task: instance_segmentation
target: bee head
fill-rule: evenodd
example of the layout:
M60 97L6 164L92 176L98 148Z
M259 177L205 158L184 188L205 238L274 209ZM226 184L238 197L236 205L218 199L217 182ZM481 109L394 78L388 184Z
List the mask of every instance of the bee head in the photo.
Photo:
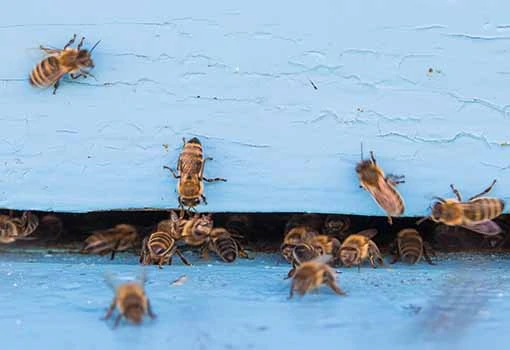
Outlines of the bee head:
M88 67L92 68L94 67L94 63L93 62L89 51L85 49L83 49L79 51L77 57L77 64L83 67Z
M287 262L291 262L292 260L293 251L295 246L293 245L288 244L284 243L285 244L282 244L280 248L282 255Z
M192 138L186 142L188 143L192 143L196 144L201 145L201 143L198 138L194 137Z
M358 163L355 169L359 177L362 182L371 183L376 183L378 178L380 175L379 171L377 171L377 167L372 160L362 160L362 161Z
M336 235L340 235L349 229L350 225L350 221L348 217L342 218L340 218L328 217L325 222L324 227L325 225L325 231L331 234Z
M360 254L359 249L357 249L353 247L344 247L340 249L339 253L342 264L348 267L358 263L359 256Z
M200 199L197 197L191 197L189 198L181 198L181 202L183 206L188 207L194 207L200 204Z
M131 321L136 324L140 324L142 320L144 312L142 305L138 304L139 305L130 305L125 311L125 317Z

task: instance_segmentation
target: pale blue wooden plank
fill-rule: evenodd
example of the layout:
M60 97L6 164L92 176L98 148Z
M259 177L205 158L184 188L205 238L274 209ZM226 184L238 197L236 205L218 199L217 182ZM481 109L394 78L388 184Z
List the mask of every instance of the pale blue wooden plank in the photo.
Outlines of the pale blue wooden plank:
M383 214L366 193L358 188L354 167L359 158L360 141L373 150L386 171L405 174L408 182L400 187L407 204L406 215L424 215L433 195L449 196L449 183L454 183L467 195L478 192L496 178L500 181L492 194L508 199L508 153L509 101L506 87L510 78L510 63L507 47L510 39L509 4L504 1L428 1L380 3L318 0L301 6L289 1L244 4L236 1L173 3L156 0L135 9L95 0L73 12L59 1L51 0L43 2L25 1L12 4L0 14L0 40L4 46L0 71L0 118L3 127L0 139L0 207L73 211L148 207L163 208L176 206L175 182L162 168L163 164L175 164L182 137L199 136L207 154L215 158L206 169L208 175L226 177L230 182L206 185L209 205L200 210L221 211L308 211L365 214ZM94 54L96 80L64 81L57 95L31 88L25 78L41 56L36 47L41 44L62 47L74 32L87 37L87 46L102 40ZM318 86L314 91L309 78Z

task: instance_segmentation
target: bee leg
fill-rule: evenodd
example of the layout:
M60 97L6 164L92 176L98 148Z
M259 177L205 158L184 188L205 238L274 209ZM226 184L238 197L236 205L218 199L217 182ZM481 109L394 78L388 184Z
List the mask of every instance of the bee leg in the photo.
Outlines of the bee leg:
M64 50L74 43L76 38L76 34L74 34L72 38L69 41L64 47Z
M386 181L395 186L399 184L405 183L405 180L402 180L406 177L404 175L400 175L388 174L386 177Z
M394 255L392 261L391 259L390 264L392 264L396 263L399 259L400 257L398 253Z
M156 317L156 316L153 311L149 300L147 300L147 308L148 314L151 319L155 319Z
M77 46L77 50L80 50L83 44L85 37L82 37L78 45Z
M469 197L469 202L470 201L477 198L482 196L486 194L491 191L491 190L495 184L496 183L496 179L494 179L490 186L480 193L470 198Z
M79 73L78 75L74 75L73 73L70 73L70 77L74 80L75 79L77 79L83 75L84 74Z
M346 294L337 284L334 280L329 279L324 283L328 286L337 294L340 295L346 295Z
M111 256L110 260L113 260L115 256L117 250L120 245L121 241L119 240L118 240L114 248L112 249Z
M174 251L176 252L176 253L184 264L188 266L192 266L192 265L184 256L179 250Z
M203 180L207 182L216 182L221 181L226 182L227 180L223 178L214 178L210 179L203 177Z
M292 267L291 271L290 269L287 275L288 276L283 279L285 280L289 279L293 277L296 269L295 267Z
M116 319L114 324L113 328L116 328L119 324L121 320L122 316L122 314L119 314Z
M374 154L374 152L372 151L370 151L370 155L371 159L375 166L377 164Z
M423 245L423 254L426 261L431 265L436 265L436 263L432 262L432 261L428 253L428 250L426 246L428 245L424 244Z
M207 205L207 201L205 196L202 194L201 197L202 200L205 205Z
M55 95L60 83L60 80L57 80L54 85L53 95Z
M115 308L116 302L117 301L116 298L114 298L105 316L101 318L103 319L101 320L106 320L110 318Z
M175 171L171 168L167 166L163 166L163 168L169 170L174 177L174 178L179 179L180 179L180 175L177 175Z
M451 188L456 197L459 202L462 202L462 198L460 192L455 188L453 184L450 184L450 188Z
M377 268L377 266L374 261L374 256L372 255L369 256L369 261L371 265L373 268Z
M393 224L392 217L388 215L387 219L390 226L391 225Z
M293 298L295 285L294 280L293 280L291 284L290 292L288 298L288 299L292 299Z

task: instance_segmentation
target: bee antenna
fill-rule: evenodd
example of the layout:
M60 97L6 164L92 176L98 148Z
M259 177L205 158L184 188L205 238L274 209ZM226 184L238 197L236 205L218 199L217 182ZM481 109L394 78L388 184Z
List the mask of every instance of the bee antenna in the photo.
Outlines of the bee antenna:
M101 41L100 39L99 41L95 43L93 47L89 50L89 53L93 53L92 52Z

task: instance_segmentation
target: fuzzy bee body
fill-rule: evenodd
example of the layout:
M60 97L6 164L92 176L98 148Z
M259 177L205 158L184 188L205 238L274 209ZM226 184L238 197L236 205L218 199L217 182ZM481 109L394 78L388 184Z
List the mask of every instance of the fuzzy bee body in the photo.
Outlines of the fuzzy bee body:
M396 188L396 184L403 183L403 176L385 175L381 167L379 167L372 152L371 153L371 159L363 160L357 164L356 171L360 180L360 186L370 193L372 197L376 202L386 213L388 217L388 222L392 225L392 217L397 217L403 214L405 209L404 201L400 194Z
M214 228L211 230L209 242L209 250L214 252L225 262L230 263L234 262L239 255L239 248L238 244L235 239L231 235L225 228Z
M10 216L6 215L0 215L0 243L6 244L15 242L17 240L29 240L33 238L29 237L32 233L36 231L39 225L39 220L37 216L29 211L24 211L20 217L14 218Z
M309 240L318 235L318 232L314 230L307 226L298 226L292 228L287 232L285 236L282 244L280 248L281 253L285 260L289 262L293 262L293 254L294 248L298 245L303 243L307 243Z
M296 264L300 264L321 255L330 255L333 257L337 257L339 249L341 245L340 241L336 238L325 235L317 235L305 243L301 243L294 248L293 254L293 258Z
M17 225L10 219L12 218L7 215L0 215L0 243L7 244L15 242L17 237L19 236L19 231Z
M156 317L152 310L150 302L145 293L144 286L146 280L145 273L141 280L121 284L115 287L110 276L106 281L111 288L115 290L115 296L106 314L103 319L109 319L112 315L114 310L117 309L119 314L115 320L114 327L117 327L120 321L123 317L135 324L141 324L144 314L148 314L149 317L153 319Z
M315 289L319 288L322 284L326 284L328 286L338 295L346 295L337 284L335 271L327 264L327 260L332 256L324 255L314 259L303 263L298 267L293 275L293 277L290 290L289 299L293 297L294 292L297 292L301 296Z
M418 231L415 229L407 228L409 229L404 229L398 232L397 237L395 243L395 255L393 259L390 263L392 264L400 259L410 264L414 264L420 261L424 257L429 264L434 265L429 256L427 250L426 245Z
M189 210L200 204L203 201L205 205L208 203L204 194L204 185L203 181L211 182L222 181L227 181L221 178L208 179L204 177L205 162L213 159L209 157L204 159L202 145L198 138L194 137L186 142L183 138L184 144L178 159L177 166L177 172L167 166L163 167L170 171L175 178L179 180L177 184L178 200L181 208L188 207Z
M349 233L350 225L351 227L351 222L348 216L340 215L328 215L324 222L323 233L327 235L337 237L342 241L346 238Z
M191 265L177 248L175 240L170 233L162 231L158 231L145 238L142 244L142 251L140 257L140 263L145 265L150 264L157 264L161 270L163 264L171 264L173 255L177 254L185 265Z
M490 191L497 181L495 179L490 186L480 193L472 197L467 201L463 201L460 193L453 185L449 185L457 198L445 199L436 196L437 201L432 206L432 211L431 215L418 221L420 223L429 218L433 221L450 226L460 226L481 234L489 236L496 235L502 232L501 228L492 220L502 214L505 206L504 201L498 198L488 197L482 197Z
M53 85L54 89L53 94L55 94L61 78L66 74L70 74L72 79L76 79L81 76L87 77L91 73L85 70L86 69L95 67L90 54L99 42L97 42L91 50L82 49L84 38L82 38L76 49L69 47L77 39L75 34L72 39L68 42L62 50L45 48L46 47L39 47L49 55L36 65L29 75L29 81L32 86L39 87L47 87Z
M359 233L357 234L353 234L347 237L339 249L338 253L339 259L344 266L349 267L356 264L359 267L365 260L369 260L372 267L377 268L376 263L380 265L384 265L384 261L380 252L376 244L371 239Z
M188 245L193 246L200 246L204 244L209 240L209 236L213 227L213 222L212 215L203 215L195 214L191 219L185 220L181 220L180 225L180 237L183 242Z
M103 255L111 253L111 259L113 259L116 252L128 250L129 248L133 247L138 237L138 232L134 226L125 224L120 224L110 229L94 231L85 241L80 253L89 254L96 254Z

